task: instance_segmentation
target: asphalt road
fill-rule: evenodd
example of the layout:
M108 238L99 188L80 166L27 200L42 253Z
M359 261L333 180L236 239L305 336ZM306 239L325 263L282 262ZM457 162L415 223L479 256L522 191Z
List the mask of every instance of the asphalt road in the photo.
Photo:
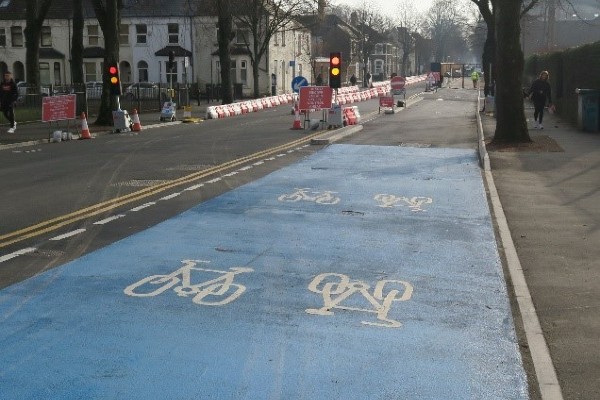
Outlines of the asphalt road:
M363 130L328 147L310 145L313 133L289 130L292 120L287 107L230 119L154 129L139 135L108 135L92 140L3 156L0 179L11 177L11 187L1 202L2 212L0 290L3 321L0 336L9 368L2 376L2 390L13 397L100 398L125 396L132 398L495 398L527 399L528 391L476 150L475 107L476 92L446 90L409 99L409 108L396 114L376 115L376 100L359 104L365 123Z

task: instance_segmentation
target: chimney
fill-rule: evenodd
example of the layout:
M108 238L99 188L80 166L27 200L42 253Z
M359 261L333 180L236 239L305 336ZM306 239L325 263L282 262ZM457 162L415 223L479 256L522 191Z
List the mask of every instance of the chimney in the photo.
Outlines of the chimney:
M357 12L355 11L351 13L351 25L355 27L358 25L358 19Z
M325 0L318 0L318 16L320 20L323 20L325 16L325 9L327 5L327 1Z

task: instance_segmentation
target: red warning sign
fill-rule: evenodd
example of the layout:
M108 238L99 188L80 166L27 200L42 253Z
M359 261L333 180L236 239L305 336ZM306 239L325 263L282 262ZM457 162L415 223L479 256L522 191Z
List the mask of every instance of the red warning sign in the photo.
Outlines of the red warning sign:
M48 122L72 119L76 119L76 94L71 94L73 95L47 96L42 98L42 122Z

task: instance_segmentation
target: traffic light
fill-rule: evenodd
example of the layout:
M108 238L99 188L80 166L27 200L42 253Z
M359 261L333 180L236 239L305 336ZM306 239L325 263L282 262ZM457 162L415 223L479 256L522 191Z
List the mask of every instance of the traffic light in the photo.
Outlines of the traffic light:
M119 69L117 64L111 64L108 68L109 81L110 93L112 95L122 95L120 76L119 75Z
M341 82L342 60L340 52L331 52L329 60L329 86L332 88L341 88Z

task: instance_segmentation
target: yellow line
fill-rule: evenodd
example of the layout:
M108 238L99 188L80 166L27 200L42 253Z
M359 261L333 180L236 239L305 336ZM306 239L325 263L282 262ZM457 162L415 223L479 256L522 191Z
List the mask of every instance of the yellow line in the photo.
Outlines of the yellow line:
M316 132L291 142L230 161L224 163L180 178L143 189L129 194L92 205L77 211L54 218L19 230L2 235L0 235L0 248L46 233L56 230L62 227L92 216L109 211L120 206L136 201L140 200L175 187L190 183L230 168L291 148L310 141L314 137L324 132Z

